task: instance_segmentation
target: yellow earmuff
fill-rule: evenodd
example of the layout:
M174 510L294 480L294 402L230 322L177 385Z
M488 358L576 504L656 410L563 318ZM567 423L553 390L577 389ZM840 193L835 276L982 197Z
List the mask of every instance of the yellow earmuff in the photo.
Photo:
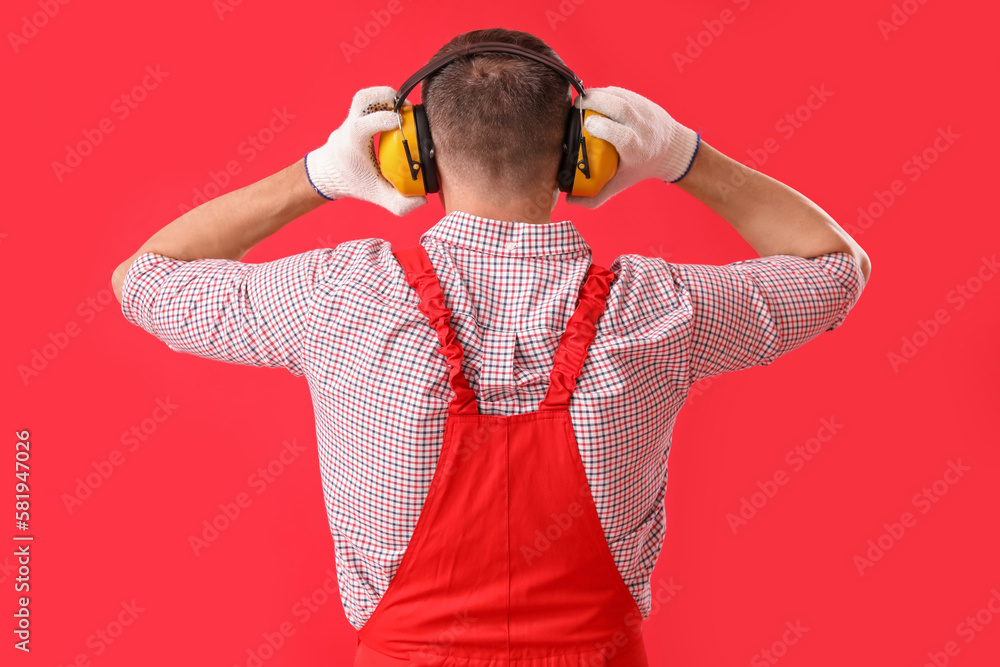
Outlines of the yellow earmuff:
M404 196L423 196L428 194L423 170L434 167L433 162L416 159L424 149L420 142L414 117L413 105L407 104L400 109L400 127L379 134L378 159L381 173ZM612 143L589 134L585 126L581 126L583 142L570 138L579 146L572 166L567 163L564 169L573 169L572 187L566 193L577 196L595 196L616 173L619 160L618 154ZM592 110L584 110L584 120L591 115L604 115Z
M407 196L422 196L426 194L423 175L418 172L425 167L420 167L416 175L411 174L411 167L403 141L407 139L407 147L414 147L415 152L419 152L412 106L408 104L400 109L400 128L380 133L378 151L379 166L384 177L392 183L398 191Z
M577 168L569 194L579 196L594 196L616 173L619 160L619 156L613 144L605 140L595 137L589 133L584 125L581 129L584 141L577 153ZM584 163L584 153L585 149L589 171L589 177L583 174L580 165ZM603 114L590 110L584 110L584 121L591 115L603 116Z
M423 104L409 105L405 96L423 79L456 59L479 53L500 53L516 55L542 63L565 77L580 95L585 95L582 81L560 61L517 45L500 42L484 42L461 47L434 59L407 79L396 93L393 109L398 115L398 128L382 133L379 138L378 157L380 172L402 195L419 197L439 190L434 146ZM594 196L616 174L619 158L612 143L592 136L584 126L586 116L599 113L574 107L567 114L563 148L557 173L557 183L560 191L577 196Z

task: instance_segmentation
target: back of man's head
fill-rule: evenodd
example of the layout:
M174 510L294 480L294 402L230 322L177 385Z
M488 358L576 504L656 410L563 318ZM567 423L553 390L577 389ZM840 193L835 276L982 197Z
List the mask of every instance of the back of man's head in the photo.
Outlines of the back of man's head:
M487 200L498 202L511 195L523 195L547 186L554 187L561 152L566 120L572 98L570 84L562 75L541 63L511 54L483 53L457 59L422 82L421 100L426 110L440 168L454 184ZM442 47L434 57L469 44L489 41L512 43L562 61L544 41L526 32L495 28L471 31L458 35Z

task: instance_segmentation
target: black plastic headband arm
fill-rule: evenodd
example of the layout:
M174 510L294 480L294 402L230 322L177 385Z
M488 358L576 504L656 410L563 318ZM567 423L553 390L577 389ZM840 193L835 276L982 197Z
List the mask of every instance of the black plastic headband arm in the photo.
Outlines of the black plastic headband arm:
M403 83L396 94L393 110L398 113L404 103L409 92L422 80L431 74L457 59L466 55L478 53L506 53L520 56L534 60L547 66L564 76L581 95L585 94L582 82L569 68L560 62L546 55L526 49L517 45L503 42L482 42L463 47L443 55L427 64L415 73Z

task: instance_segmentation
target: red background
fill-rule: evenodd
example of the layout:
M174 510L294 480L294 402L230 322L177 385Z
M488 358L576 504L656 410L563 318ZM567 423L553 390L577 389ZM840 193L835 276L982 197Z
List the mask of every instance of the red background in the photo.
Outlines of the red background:
M868 288L844 326L771 365L718 377L693 391L673 433L665 546L652 578L654 592L675 591L645 623L651 664L774 664L760 652L773 649L783 665L924 665L935 652L939 664L996 665L1000 654L1000 617L986 606L1000 586L997 522L997 310L1000 280L971 280L1000 245L994 206L998 62L995 3L740 1L631 4L601 0L483 3L400 0L394 15L384 2L239 2L224 11L210 0L164 4L8 0L2 9L7 197L0 238L5 328L3 530L12 534L14 431L30 429L32 474L31 654L16 652L6 631L3 664L93 665L243 665L284 622L295 631L263 665L351 664L355 639L335 591L306 618L295 610L304 596L320 600L335 559L322 501L311 403L306 383L281 370L241 367L178 354L125 320L109 289L111 272L234 159L241 169L225 190L244 186L300 159L343 121L355 90L372 85L398 85L457 32L496 25L535 33L552 45L588 86L619 85L647 95L726 154L746 161L772 137L780 149L756 168L798 189L855 232L875 267ZM573 219L605 267L620 253L659 255L673 262L726 263L755 255L724 221L677 188L647 181L592 212L560 203L554 219ZM444 214L434 196L430 204L404 219L357 200L326 205L254 248L245 261L260 262L355 238L381 237L402 248ZM253 502L197 557L187 541L242 491ZM308 448L258 495L247 479L292 440ZM788 480L735 534L726 518L779 470ZM859 573L857 557L908 510L916 519L874 564ZM107 117L115 126L71 172L58 175L53 165ZM5 536L0 576L4 628L13 627L14 542ZM295 116L251 161L239 145L268 124L275 106ZM785 456L817 434L825 417L844 426L799 470ZM64 499L117 449L123 462L70 512ZM124 119L113 104L157 65L167 74ZM857 228L858 208L873 206L898 178L906 188L865 230ZM73 323L78 327L38 373L21 376L33 355ZM110 645L98 637L133 599L142 610ZM376 16L390 19L355 53L342 51ZM935 162L915 180L904 168L926 149ZM34 32L24 26L48 2L59 10ZM673 58L700 35L704 47L680 68ZM802 110L814 85L832 93L818 109ZM940 155L932 150L939 127L959 135ZM131 452L121 438L144 422L149 431ZM177 405L162 423L151 420L158 398ZM969 468L955 483L941 482L951 460ZM804 119L790 136L778 121L798 109ZM905 338L921 345L894 368L889 355L903 352ZM935 497L925 514L912 498L927 487ZM787 623L808 628L801 637L783 634ZM978 631L959 625L980 612ZM899 29L882 33L895 10ZM942 308L944 324L927 325ZM729 24L712 23L727 8Z

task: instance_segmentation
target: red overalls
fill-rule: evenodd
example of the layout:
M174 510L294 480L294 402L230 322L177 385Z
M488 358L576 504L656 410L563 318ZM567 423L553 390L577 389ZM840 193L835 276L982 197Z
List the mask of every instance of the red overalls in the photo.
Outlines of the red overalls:
M615 565L593 501L567 408L615 274L592 263L580 292L579 303L558 345L546 397L535 412L503 416L479 414L475 396L462 370L463 349L450 325L450 312L425 249L420 245L394 253L421 300L419 307L436 330L450 368L450 382L455 395L449 407L442 447L430 489L399 568L373 614L359 632L355 667L394 667L406 665L445 667L631 667L648 665L641 633L642 615Z

